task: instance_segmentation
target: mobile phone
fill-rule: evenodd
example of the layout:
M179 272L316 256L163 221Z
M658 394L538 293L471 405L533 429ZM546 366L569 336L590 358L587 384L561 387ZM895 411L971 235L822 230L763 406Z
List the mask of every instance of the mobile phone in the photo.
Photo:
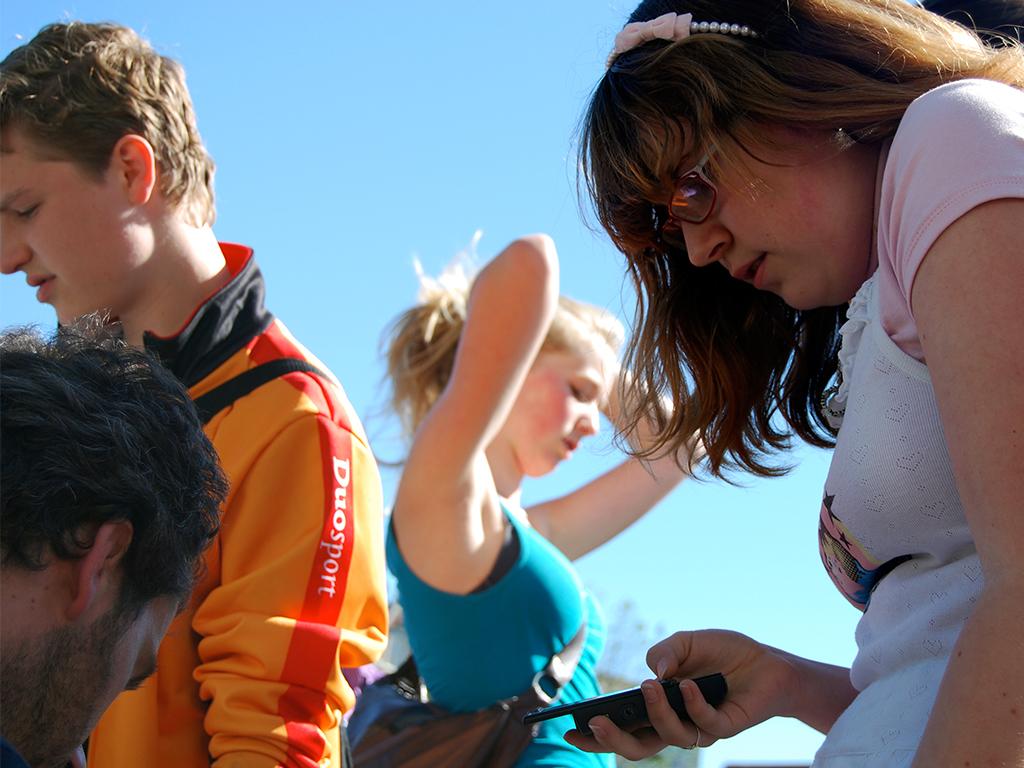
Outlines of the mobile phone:
M522 718L525 725L566 715L572 715L577 729L584 735L590 735L589 720L595 716L606 715L621 729L630 730L649 724L646 705L641 689L637 687L571 703L532 710ZM723 702L728 692L723 674L715 673L694 679L707 702L715 708ZM689 721L677 680L661 680L661 684L666 694L669 703L681 720Z

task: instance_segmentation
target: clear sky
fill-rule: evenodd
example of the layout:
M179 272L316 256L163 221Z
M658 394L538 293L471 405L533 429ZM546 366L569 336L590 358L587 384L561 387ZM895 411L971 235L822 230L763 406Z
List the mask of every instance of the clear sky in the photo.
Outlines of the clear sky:
M63 19L111 20L137 28L162 52L184 63L205 142L217 163L217 236L253 246L268 283L268 305L342 380L381 459L401 457L395 424L385 414L380 332L415 296L414 255L434 274L481 229L479 256L487 259L518 234L542 231L554 236L561 256L563 293L611 308L629 325L634 305L622 258L602 233L589 230L581 217L575 175L575 127L615 35L633 7L633 0L524 0L503 4L464 0L389 3L310 0L288 3L179 0L175 2L0 0L0 57L29 38L45 23ZM854 654L853 629L859 615L832 586L817 554L817 519L828 454L801 448L788 457L797 469L786 478L731 487L719 482L686 482L646 518L577 565L585 581L603 598L617 643L636 650L616 653L616 664L629 676L639 676L648 639L680 629L731 628L792 652L847 665ZM702 767L810 760L822 737L794 721L778 719L702 752ZM563 467L524 489L527 503L567 491L617 461L606 431ZM54 318L18 276L0 278L0 323L54 326ZM384 470L386 502L392 499L397 473ZM626 601L634 606L628 620L620 617Z

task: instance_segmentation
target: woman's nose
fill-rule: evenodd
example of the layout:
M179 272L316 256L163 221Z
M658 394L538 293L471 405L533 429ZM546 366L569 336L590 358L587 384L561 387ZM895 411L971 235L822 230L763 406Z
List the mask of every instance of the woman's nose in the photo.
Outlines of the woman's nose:
M682 230L688 256L692 264L697 267L704 267L721 260L726 251L730 241L728 233L722 226L716 223L713 217L700 224L682 224Z
M585 436L593 436L599 433L600 425L600 414L597 404L594 403L589 406L584 414L580 418L577 425L580 432Z

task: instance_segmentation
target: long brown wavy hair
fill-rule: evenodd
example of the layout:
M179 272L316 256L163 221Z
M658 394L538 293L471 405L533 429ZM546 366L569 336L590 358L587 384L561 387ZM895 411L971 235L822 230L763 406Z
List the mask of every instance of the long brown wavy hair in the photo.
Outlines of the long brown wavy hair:
M824 419L821 401L836 375L840 328L847 305L798 311L776 297L733 279L724 270L694 268L684 251L660 244L656 225L666 214L663 204L680 167L700 157L713 140L716 149L712 165L741 164L759 138L758 126L779 125L833 132L845 142L881 143L894 134L908 105L923 93L950 81L976 76L1024 87L1024 57L1018 45L988 49L968 30L900 0L644 0L628 19L643 22L668 12L693 13L693 19L750 25L757 38L700 32L678 42L652 40L617 57L596 86L580 127L581 185L592 199L598 220L624 255L637 292L636 318L626 357L636 389L626 401L636 404L634 421L653 411L662 397L669 396L677 407L658 423L655 438L643 455L677 451L696 433L706 447L709 470L717 476L737 467L766 477L787 471L772 461L772 454L788 448L793 433L815 446L834 446L835 432Z

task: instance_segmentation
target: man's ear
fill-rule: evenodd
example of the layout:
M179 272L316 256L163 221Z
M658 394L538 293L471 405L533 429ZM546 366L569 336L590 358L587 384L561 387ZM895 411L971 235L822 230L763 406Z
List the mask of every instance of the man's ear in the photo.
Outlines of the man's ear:
M124 520L103 523L97 528L93 544L82 558L75 560L73 569L72 600L67 609L66 618L70 621L75 621L91 613L102 613L110 608L104 604L109 600L111 607L121 592L122 578L119 571L133 536L133 525Z
M112 151L109 171L115 174L117 182L121 184L133 205L142 205L148 202L156 189L157 179L157 170L154 150L151 144L143 137L135 134L127 134L119 139Z

